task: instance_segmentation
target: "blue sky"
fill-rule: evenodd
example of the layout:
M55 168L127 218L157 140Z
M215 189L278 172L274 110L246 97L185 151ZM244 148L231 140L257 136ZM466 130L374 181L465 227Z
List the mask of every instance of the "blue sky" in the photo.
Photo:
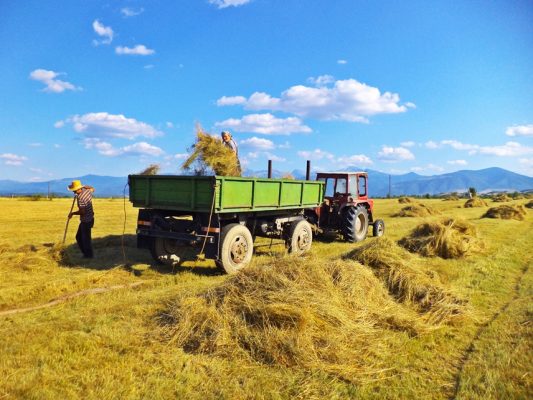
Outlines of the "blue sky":
M238 143L241 162L252 170L265 169L269 158L277 170L305 169L305 159L311 159L314 167L326 170L345 170L349 165L392 173L416 172L425 175L496 166L533 177L533 1L438 1L274 0L28 1L1 0L0 13L0 179L36 181L91 174L121 176L138 172L153 162L161 165L163 172L176 173L193 141L197 122L214 135L229 129Z

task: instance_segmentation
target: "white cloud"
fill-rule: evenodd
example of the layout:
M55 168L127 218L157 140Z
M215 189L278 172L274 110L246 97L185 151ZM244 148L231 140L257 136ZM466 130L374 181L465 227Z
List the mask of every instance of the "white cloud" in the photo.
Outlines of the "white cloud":
M184 160L188 158L189 156L189 154L187 153L178 153L174 155L173 158L177 160Z
M368 116L380 114L401 113L406 112L409 107L415 107L412 103L403 105L399 103L399 95L391 92L381 93L379 89L369 86L354 79L336 80L333 87L322 86L318 87L310 87L302 85L293 86L283 92L278 99L264 92L256 92L243 102L241 96L235 96L246 109L253 110L267 110L291 113L301 117L309 117L324 120L342 120L354 122L368 122ZM219 106L225 104L221 97Z
M382 150L378 154L378 159L385 162L397 162L401 161L412 160L416 158L411 151L406 148L402 147L398 147L396 148L388 146L382 146Z
M229 106L242 104L246 103L246 98L242 96L224 96L217 100L217 105L220 106Z
M338 59L340 60L337 60L337 63L341 65L344 65L348 63L347 60L342 59Z
M456 140L445 140L441 141L441 144L450 146L455 149L458 150L475 152L480 146L476 145L467 144L460 142Z
M245 148L248 148L258 150L271 150L275 148L275 147L274 143L270 140L256 137L253 137L248 139L240 141L240 145Z
M144 12L144 8L135 9L133 8L125 7L120 10L120 11L123 16L127 18L128 17L133 17L141 14Z
M533 147L524 146L516 142L508 142L503 145L499 146L480 146L478 152L484 154L493 155L503 157L514 157L526 155L533 154Z
M68 82L57 79L58 76L67 74L62 73L58 73L53 71L41 69L36 69L30 73L30 79L38 81L46 85L46 86L43 90L46 92L60 93L69 90L81 90L81 88L77 87L72 84Z
M325 159L330 160L334 159L334 155L332 153L318 149L314 149L316 150L308 151L299 151L298 150L297 155L308 160L318 161L319 160Z
M447 161L448 164L453 165L457 165L464 166L468 164L466 160L460 159L456 160L453 160Z
M330 75L323 75L315 78L313 77L308 78L307 81L315 86L320 87L325 86L335 81L334 77Z
M137 55L144 56L151 55L155 53L155 50L147 48L145 45L140 44L131 48L124 46L117 46L115 49L116 54L121 55Z
M301 119L296 117L278 118L269 113L265 114L252 114L244 116L240 119L232 118L221 122L217 122L214 126L221 128L227 128L239 132L249 132L268 135L288 135L292 133L308 133L312 131L308 126L302 124Z
M226 8L231 6L236 7L244 5L250 2L252 0L209 0L209 3L214 5L218 7L220 9Z
M94 20L92 25L94 30L96 34L102 38L104 39L99 40L93 40L93 44L95 45L104 44L109 44L111 43L113 39L114 33L111 27L107 27L105 26L97 20Z
M120 148L115 148L109 143L96 138L86 138L83 142L86 149L96 149L100 154L111 157L126 155L140 155L159 156L165 153L164 151L158 147L149 144L145 142L140 142Z
M285 141L285 142L279 145L278 146L279 149L289 149L291 148L291 144L287 141Z
M361 154L357 155L345 156L336 157L334 154L320 149L316 149L311 151L298 151L297 154L298 156L307 160L317 161L322 160L327 160L328 164L336 168L340 168L350 166L358 166L369 165L373 164L372 160L368 156Z
M358 155L344 156L339 157L336 161L336 164L340 166L357 166L370 165L374 163L372 161L368 156L361 154Z
M527 125L515 125L507 128L505 133L509 136L533 136L533 124L529 124Z
M418 167L414 167L410 168L410 171L415 172L424 172L431 171L440 172L444 172L444 168L434 164L426 164L428 165Z
M0 154L0 159L3 159L5 165L16 166L20 166L24 163L23 162L27 160L27 157L18 155L11 153L2 153L4 154Z
M150 125L132 118L128 118L121 114L117 115L110 114L106 112L100 112L98 113L90 113L82 115L77 115L55 123L54 127L62 127L66 124L71 124L76 132L83 134L87 137L100 138L123 138L132 140L139 136L150 137L150 138L162 135L162 133Z
M400 143L402 147L413 147L417 144L413 141L405 141Z
M425 143L424 146L429 149L436 149L440 147L439 143L433 141L429 141Z
M267 159L277 162L282 162L286 161L286 159L282 157L281 157L269 152L265 152L263 153Z
M43 143L37 142L31 142L33 143L29 143L28 146L33 147L42 147L43 145Z

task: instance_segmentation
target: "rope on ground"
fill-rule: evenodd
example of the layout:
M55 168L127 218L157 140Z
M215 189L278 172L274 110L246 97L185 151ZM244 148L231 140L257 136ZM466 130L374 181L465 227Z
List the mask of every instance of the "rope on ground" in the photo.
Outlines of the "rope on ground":
M103 293L119 289L128 288L132 288L143 284L146 282L137 282L129 284L121 285L117 285L106 287L88 289L66 295L57 298L47 303L37 306L0 311L0 316L12 315L15 314L28 312L41 309L51 307L60 304L77 297L93 294Z

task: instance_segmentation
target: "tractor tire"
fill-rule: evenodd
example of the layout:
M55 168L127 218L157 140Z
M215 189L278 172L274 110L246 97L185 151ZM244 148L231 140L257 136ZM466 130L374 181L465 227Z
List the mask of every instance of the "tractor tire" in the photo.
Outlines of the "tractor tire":
M234 274L248 265L252 259L253 251L253 239L249 230L246 226L235 223L226 225L222 230L221 235L221 245L218 263L217 264L222 266L222 267L227 274Z
M350 207L346 209L344 213L343 230L344 239L349 242L359 242L365 239L367 235L368 231L369 219L367 209L363 206L359 206L355 207Z
M174 266L180 263L181 257L179 256L184 250L184 246L179 244L176 240L169 239L156 237L157 238L152 238L152 244L150 249L152 256L157 263L163 265L169 265Z
M288 251L292 254L301 255L309 251L311 247L312 243L312 229L309 223L304 219L300 219L302 220L293 221L290 226L289 235L287 242Z
M373 236L376 237L382 237L385 232L385 225L383 220L379 219L373 223Z

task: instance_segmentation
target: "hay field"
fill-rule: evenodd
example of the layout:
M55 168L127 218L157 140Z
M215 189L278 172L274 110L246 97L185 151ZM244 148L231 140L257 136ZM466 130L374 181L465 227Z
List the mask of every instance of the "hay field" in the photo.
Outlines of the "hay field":
M181 398L186 399L493 399L533 397L533 328L533 276L531 265L533 242L533 212L528 208L523 221L482 218L488 207L463 208L464 200L422 200L439 215L406 218L394 217L404 207L395 199L375 201L376 214L386 222L385 242L369 236L363 243L351 244L339 241L314 241L311 253L299 259L288 257L279 242L260 241L251 269L235 276L221 275L211 261L191 262L174 270L153 265L148 252L135 249L136 210L119 199L94 199L96 221L93 233L95 260L82 260L74 241L77 221L72 219L63 255L52 247L61 241L71 200L33 201L0 198L0 399L30 398L141 399ZM479 247L461 258L428 257L408 251L396 244L421 224L440 221L445 217L464 221L475 227ZM49 307L14 313L9 311L45 305L56 298L61 301ZM524 205L527 200L512 200L509 205ZM95 288L114 289L97 294Z

